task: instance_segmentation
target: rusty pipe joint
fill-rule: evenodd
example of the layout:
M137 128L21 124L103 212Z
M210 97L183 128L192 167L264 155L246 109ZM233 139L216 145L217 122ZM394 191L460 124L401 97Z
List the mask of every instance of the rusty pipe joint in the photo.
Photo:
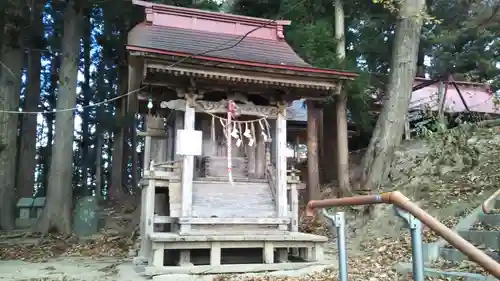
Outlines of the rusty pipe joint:
M499 189L486 200L482 205L482 209L483 213L488 214L493 213L491 212L495 209L494 208L493 206L498 197L500 197L500 189Z
M392 204L399 200L405 201L410 200L401 193L402 192L396 191L394 192L390 192L374 195L370 195L350 197L339 198L320 200L312 200L306 205L305 216L312 219L316 214L316 209L323 208L331 207L352 206L368 205L381 204Z

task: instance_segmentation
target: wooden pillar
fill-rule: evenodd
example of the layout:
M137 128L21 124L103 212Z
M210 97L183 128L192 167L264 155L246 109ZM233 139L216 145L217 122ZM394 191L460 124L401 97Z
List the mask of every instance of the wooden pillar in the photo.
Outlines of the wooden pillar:
M266 155L265 157L266 152L265 143L263 137L260 133L260 130L256 135L257 140L256 143L256 155L255 172L255 176L258 178L264 178L266 166Z
M143 158L144 156L143 164L143 168L144 172L148 171L150 167L151 157L151 151L152 141L152 137L148 135L146 135L145 138L145 142L144 153Z
M182 210L181 214L183 218L190 218L192 211L192 194L193 183L194 161L194 156L188 155L189 156L184 156L182 168L181 195L181 199L182 201L181 206ZM184 116L184 130L195 130L195 109L191 105L194 99L192 94L188 94L186 97L186 104ZM180 229L181 233L189 232L191 227L189 224L181 224Z
M326 182L331 182L337 180L337 152L336 154L337 148L337 124L336 126L337 121L334 103L323 103L322 128L323 133L322 135L323 141L321 142L322 160L321 164L324 171L322 180Z
M275 158L277 176L276 174L276 196L278 207L277 211L279 218L283 218L287 216L288 212L287 195L287 168L286 145L286 130L287 126L286 113L286 106L280 106L281 111L278 115L275 124L276 139L274 140L276 143L276 160Z
M320 184L325 182L325 174L328 172L324 169L326 168L325 162L327 161L324 148L325 144L324 127L324 117L323 107L319 105L318 106L318 118L319 122L318 131L318 154L319 172Z
M336 102L337 130L337 174L339 191L345 191L349 190L349 160L348 137L348 130L347 107L347 98L344 90L341 89L337 97Z
M254 146L250 146L246 145L247 156L248 160L248 174L250 178L255 178L256 172L256 144L252 145Z
M175 156L174 144L175 142L175 129L173 125L174 124L167 124L167 161L173 161Z
M290 197L291 203L290 201L291 221L291 229L289 229L293 232L298 232L299 230L299 199L297 185L299 181L296 179L299 177L296 177L295 172L291 172L290 191Z
M175 135L174 139L178 138L177 137L177 130L182 129L183 129L184 125L184 112L180 111L176 111L172 114L174 114L174 137ZM181 156L176 154L175 151L176 151L175 146L175 140L174 142L174 160L180 160L180 158Z
M319 176L318 139L319 117L318 110L314 101L307 100L307 140L308 172L308 180L307 184L308 194L308 200L314 200L319 199L320 193L320 180Z
M277 152L277 148L278 144L277 137L278 133L277 132L278 128L277 124L277 120L269 120L270 130L271 137L271 142L268 147L269 149L271 158L270 159L270 163L272 163L276 166Z
M127 110L127 115L129 119L128 123L131 140L132 147L131 152L132 174L132 181L131 183L133 188L137 188L138 180L138 157L136 148L137 146L137 133L135 121L135 115L138 110L138 92L128 95ZM129 57L128 73L129 77L128 84L128 93L135 91L139 89L141 83L141 79L143 71L143 62L139 58L134 56Z
M152 249L152 243L149 238L150 234L154 232L154 225L152 222L154 218L154 208L155 192L156 182L154 178L154 166L151 166L148 172L149 177L148 184L143 187L141 193L141 220L140 224L141 244L139 253L139 257L143 259L146 258L146 259L150 257ZM154 165L154 160L152 164Z

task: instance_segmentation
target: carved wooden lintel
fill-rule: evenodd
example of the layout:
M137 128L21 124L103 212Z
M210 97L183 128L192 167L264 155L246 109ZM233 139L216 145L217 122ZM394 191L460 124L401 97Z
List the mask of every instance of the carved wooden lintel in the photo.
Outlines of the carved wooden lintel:
M277 107L264 106L260 106L251 104L238 104L238 111L240 115L261 116L259 117L275 118L278 116L279 110ZM211 101L199 100L194 102L194 107L196 112L206 112L215 114L219 113L222 114L227 113L227 102L225 101L215 102ZM182 99L179 99L166 102L161 102L161 108L168 108L174 110L178 110L185 111L185 106L186 100Z
M178 97L183 98L191 105L194 105L197 99L202 99L204 95L204 92L202 91L196 91L196 89L191 87L186 91L186 90L182 88L178 88L176 89L177 95Z

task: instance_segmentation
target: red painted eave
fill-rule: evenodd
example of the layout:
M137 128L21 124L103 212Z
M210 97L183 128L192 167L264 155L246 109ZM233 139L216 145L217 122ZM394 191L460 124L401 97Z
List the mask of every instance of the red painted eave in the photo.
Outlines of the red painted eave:
M329 69L310 67L304 67L281 65L268 64L248 61L236 60L220 58L213 57L201 55L191 55L193 54L175 52L163 50L140 47L128 45L127 44L126 49L131 51L135 51L153 53L157 54L184 57L189 57L195 59L211 61L241 65L257 67L295 71L305 72L309 73L326 74L332 75L338 77L350 79L356 78L359 74L352 72L348 72Z

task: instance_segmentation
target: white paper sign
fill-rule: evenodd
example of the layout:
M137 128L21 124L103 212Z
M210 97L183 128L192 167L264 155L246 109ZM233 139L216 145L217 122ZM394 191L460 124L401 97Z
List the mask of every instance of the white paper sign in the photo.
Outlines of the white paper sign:
M177 130L176 141L176 154L184 156L202 156L202 131L196 130Z

